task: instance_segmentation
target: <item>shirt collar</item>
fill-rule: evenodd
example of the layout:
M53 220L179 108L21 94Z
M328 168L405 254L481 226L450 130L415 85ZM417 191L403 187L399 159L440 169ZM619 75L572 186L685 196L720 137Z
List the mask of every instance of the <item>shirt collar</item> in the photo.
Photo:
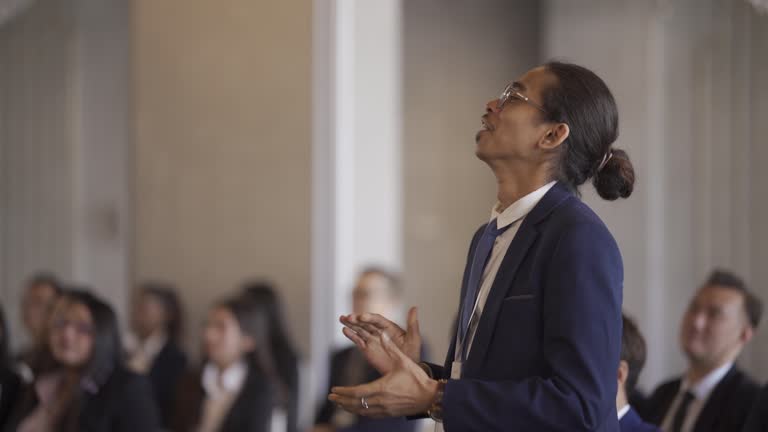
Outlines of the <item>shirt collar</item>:
M143 353L153 359L162 349L165 345L168 339L166 334L163 332L157 332L150 335L146 340L141 343L139 348Z
M202 377L202 385L208 396L215 399L225 394L237 393L242 387L245 381L248 369L246 363L242 360L221 371L214 363L209 363L205 366Z
M513 203L501 212L497 211L500 203L497 202L494 206L491 213L491 220L497 219L497 229L501 229L516 222L526 216L538 203L544 196L557 182L553 181L524 196Z
M681 392L689 391L694 395L696 399L701 400L706 399L709 395L730 370L733 366L733 362L729 362L711 372L704 377L695 385L690 384L686 378L681 385Z
M625 406L618 411L618 419L620 420L628 413L630 409L630 405L628 404L625 405Z

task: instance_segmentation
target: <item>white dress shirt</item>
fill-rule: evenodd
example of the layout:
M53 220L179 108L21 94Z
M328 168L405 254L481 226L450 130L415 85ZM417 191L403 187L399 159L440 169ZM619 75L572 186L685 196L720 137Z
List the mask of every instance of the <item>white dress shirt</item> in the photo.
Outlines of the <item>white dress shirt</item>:
M243 386L247 377L248 367L243 360L222 371L217 367L210 363L205 366L202 376L202 385L205 391L206 395L203 405L203 411L198 432L214 432L219 430L225 418Z
M490 220L496 220L498 230L508 226L507 230L496 238L490 257L481 275L480 288L470 322L467 339L469 345L466 350L468 356L474 340L476 330L490 292L503 260L524 218L538 203L543 197L557 182L553 181L524 196L499 213L499 202L493 207ZM460 361L460 353L458 335L457 336L456 360Z
M127 362L127 366L136 373L143 374L147 374L151 368L156 357L166 344L168 340L167 335L163 332L156 332L143 341L137 339L133 342L133 346L130 350L131 354Z
M627 404L619 410L617 414L618 414L618 419L620 420L628 413L630 409L630 405L628 404Z
M539 202L544 196L557 182L553 181L524 196L500 212L500 202L493 206L490 221L496 220L498 230L499 229L509 226L507 230L497 237L481 277L480 288L470 321L467 337L468 346L466 350L468 356L471 349L477 327L495 279L504 257L508 250L525 217ZM457 379L461 377L461 353L459 337L457 333L456 340L455 361L452 368L452 379ZM442 423L436 423L435 432L444 432Z
M689 406L680 432L691 432L703 408L712 392L732 367L734 363L730 362L714 370L704 377L695 385L691 385L686 378L683 380L677 395L665 416L661 426L662 431L667 432L671 432L675 414L680 404L685 393L690 390L694 397Z

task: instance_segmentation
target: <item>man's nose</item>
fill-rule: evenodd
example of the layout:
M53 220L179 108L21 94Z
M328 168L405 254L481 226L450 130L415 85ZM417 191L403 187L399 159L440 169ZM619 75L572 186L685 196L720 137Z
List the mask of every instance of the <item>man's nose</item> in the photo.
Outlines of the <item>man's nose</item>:
M486 112L489 113L498 113L499 109L498 108L499 104L499 100L498 98L490 100L486 104Z
M703 329L706 325L706 314L704 313L697 313L691 318L693 318L692 323L694 327L695 328L699 330Z

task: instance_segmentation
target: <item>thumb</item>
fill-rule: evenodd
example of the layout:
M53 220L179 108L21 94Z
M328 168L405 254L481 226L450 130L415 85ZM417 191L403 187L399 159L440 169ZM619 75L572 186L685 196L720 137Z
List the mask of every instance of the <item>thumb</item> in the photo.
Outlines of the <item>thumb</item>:
M417 307L414 306L409 309L407 321L407 329L406 338L410 340L420 336L420 331L417 313L418 313Z

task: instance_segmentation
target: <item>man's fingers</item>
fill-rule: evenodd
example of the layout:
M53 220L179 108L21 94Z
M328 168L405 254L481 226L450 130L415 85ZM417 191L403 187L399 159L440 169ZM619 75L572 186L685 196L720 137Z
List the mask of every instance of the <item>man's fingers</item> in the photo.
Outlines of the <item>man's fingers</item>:
M393 332L393 329L396 329L404 333L403 329L393 322L378 314L368 313L362 313L358 318L360 322L371 325L377 328L381 331L388 331Z
M336 394L329 394L328 399L347 411L356 414L376 418L381 418L389 416L384 406L377 402L376 398L371 397L371 398L366 397L365 400L368 407L366 409L362 402L362 398L340 396Z
M401 349L394 343L389 335L385 332L383 332L380 337L381 342L384 348L390 356L398 359L403 362L411 361L409 357L403 353Z
M343 334L357 346L362 349L365 349L367 346L366 341L362 338L356 333L350 329L345 326L342 330Z
M353 398L370 397L378 392L379 386L379 380L377 380L372 382L356 386L338 387L334 387L331 389L331 393L343 397Z
M419 336L420 332L418 318L418 314L417 307L413 306L415 307L411 307L408 313L407 327L408 329L407 334L414 336Z

